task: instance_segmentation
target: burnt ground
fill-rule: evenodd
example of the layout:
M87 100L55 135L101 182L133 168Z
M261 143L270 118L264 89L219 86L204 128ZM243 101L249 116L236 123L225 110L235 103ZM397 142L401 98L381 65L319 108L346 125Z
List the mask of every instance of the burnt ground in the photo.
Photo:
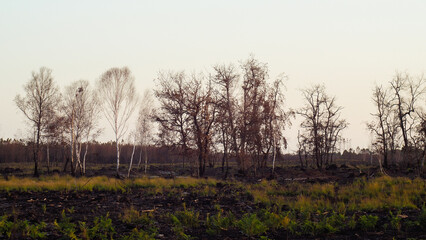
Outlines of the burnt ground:
M25 219L35 223L43 221L47 223L47 239L59 239L61 235L55 228L53 224L55 220L60 221L61 212L64 211L78 227L78 221L83 221L89 223L96 217L109 215L117 233L117 239L121 234L130 233L135 226L121 221L123 212L131 207L140 212L148 212L152 214L155 227L159 229L155 238L164 239L177 239L172 229L173 225L168 214L183 210L183 202L187 209L191 209L199 213L201 222L206 218L207 214L214 215L217 211L217 206L225 211L232 211L238 219L245 213L255 212L266 207L261 204L253 202L253 197L242 189L228 184L216 184L217 194L210 196L201 196L195 188L179 188L166 192L156 194L146 189L135 189L125 192L97 191L68 191L57 192L53 191L37 192L21 192L13 191L0 193L0 215L7 214L17 219ZM336 234L321 235L313 237L309 235L292 235L282 229L264 234L271 239L304 239L308 238L319 239L385 239L414 237L421 238L426 237L426 233L418 230L402 234L390 230L386 232L348 232ZM222 232L218 235L212 236L207 234L201 224L200 227L185 229L186 233L198 239L256 239L247 237L241 232L235 229ZM386 218L389 212L375 212L376 215ZM405 214L414 215L410 212L402 212Z
M129 189L125 192L117 191L44 191L38 192L0 191L0 216L7 214L10 219L18 219L27 220L31 223L47 222L46 232L48 232L47 239L59 239L61 235L53 224L55 220L60 221L63 210L77 227L79 222L93 223L96 217L109 215L115 229L117 239L124 234L129 234L136 225L122 221L124 211L132 208L140 212L152 214L154 227L158 229L156 239L178 239L169 216L177 211L181 211L185 208L200 213L200 226L185 229L185 233L197 239L257 239L254 237L250 238L235 228L230 229L213 236L206 233L205 222L207 215L211 216L217 213L219 208L226 212L232 212L238 220L246 213L254 213L267 207L254 201L253 197L240 185L218 183L214 188L213 194L207 194L201 189L194 187L178 187L164 190L158 193L146 188ZM377 172L377 168L362 170L356 167L344 165L340 167L333 166L321 171L314 169L301 169L297 167L277 168L272 176L270 169L260 172L255 175L240 176L236 171L231 173L232 179L247 182L257 181L262 178L275 178L280 184L294 181L307 182L337 182L344 184L352 182L355 178L374 176ZM263 234L271 239L372 239L413 238L426 239L426 232L420 228L415 228L400 232L391 229L376 231L350 231L333 234L305 235L293 235L289 232L281 229ZM182 173L166 166L151 167L149 174L157 176L172 177ZM103 175L115 176L114 167L88 171L88 176ZM387 224L389 216L389 210L370 213L380 217L378 225ZM221 168L207 170L206 176L221 176ZM409 210L403 210L401 214L415 217L419 216L419 211ZM21 172L19 169L8 169L8 175L3 172L3 176L15 174ZM134 169L133 176L143 174L143 170ZM402 173L400 171L395 171L395 176ZM284 205L282 210L290 210ZM348 217L354 213L347 213Z
M244 182L254 182L260 179L275 179L281 182L289 182L293 181L306 182L328 182L349 183L359 177L374 177L380 175L379 166L370 164L366 162L353 160L330 165L320 170L312 167L302 168L295 162L290 165L281 164L276 167L273 174L270 166L263 169L248 169L245 174L240 173L235 166L231 165L228 172L217 166L212 168L207 167L203 177L207 177L225 180L236 180ZM139 168L134 164L131 173L131 177L156 176L168 178L173 178L179 176L188 176L197 177L197 169L186 164L183 168L181 164L148 164L146 175L142 164ZM385 171L386 174L393 177L405 177L414 178L419 177L426 178L426 168L420 174L414 166L403 166L398 164L394 164L389 166ZM3 162L0 166L0 176L7 178L8 176L27 177L31 177L33 173L33 167L32 163L25 163L21 169L17 164L10 166ZM115 164L94 164L87 167L86 176L103 176L116 177L116 168ZM40 175L69 174L63 172L63 166L55 165L50 168L50 172L47 172L46 166L40 166ZM120 164L120 171L123 178L127 176L128 165L124 164ZM76 177L81 176L77 170Z

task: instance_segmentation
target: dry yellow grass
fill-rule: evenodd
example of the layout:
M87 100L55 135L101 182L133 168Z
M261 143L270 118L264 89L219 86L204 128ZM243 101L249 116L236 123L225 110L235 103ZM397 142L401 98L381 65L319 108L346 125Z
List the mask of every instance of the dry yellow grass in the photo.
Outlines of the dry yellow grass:
M347 201L351 209L360 209L369 210L387 208L418 208L419 201L423 201L417 198L425 194L426 194L426 186L424 180L420 179L411 180L407 178L393 178L386 176L378 178L369 181L362 179L353 184L342 187L339 193L339 198Z
M212 179L180 178L175 179L153 178L154 179L146 178L128 179L122 180L114 178L109 178L105 176L89 177L91 178L84 177L76 178L69 176L60 176L56 175L52 176L37 178L24 178L10 177L8 180L4 179L0 179L0 190L16 190L25 191L29 190L33 191L54 190L95 190L124 191L128 188L133 187L151 188L156 189L159 191L164 188L179 187L187 187L199 185L215 185L217 181Z
M338 186L337 184L327 183L323 184L295 183L280 185L273 181L263 181L258 184L250 185L247 187L249 191L254 197L256 201L262 202L268 204L285 204L294 209L305 211L326 211L333 210L342 213L348 210L370 210L381 209L420 208L425 201L424 197L426 194L426 181L422 179L394 178L385 176L383 177L368 180L364 179L358 179L352 184Z
M255 201L268 204L287 205L294 209L305 211L327 211L331 210L342 212L356 210L392 209L409 208L420 208L425 203L426 189L426 181L422 179L392 178L386 176L370 180L360 179L351 184L339 186L330 183L322 184L311 184L295 183L282 185L274 181L264 181L254 184L231 183L237 188L241 188L253 195ZM23 178L11 177L7 180L0 178L0 190L38 191L49 190L92 190L125 191L130 188L147 188L156 193L162 193L165 189L178 188L189 188L196 187L199 195L215 195L217 190L214 186L219 180L211 179L183 178L168 179L160 178L140 178L123 180L101 176L89 178L85 177L75 178L68 176L60 176L56 175L38 178Z

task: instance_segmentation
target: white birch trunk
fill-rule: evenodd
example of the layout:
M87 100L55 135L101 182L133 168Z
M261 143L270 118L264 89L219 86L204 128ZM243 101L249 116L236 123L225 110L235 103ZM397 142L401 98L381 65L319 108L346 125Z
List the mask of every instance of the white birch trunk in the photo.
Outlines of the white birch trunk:
M133 159L136 146L137 145L133 145L133 149L132 153L129 167L128 172L127 178L128 177L129 179L130 175L130 174L132 166Z
M83 175L85 175L86 171L86 158L88 151L88 143L86 143L85 152L83 158Z
M138 169L139 168L141 163L142 157L141 159L142 155L142 145L140 151L138 165Z
M116 172L118 178L119 175L119 167L120 159L119 161L120 153L118 140L116 137L116 149L117 157L117 161Z
M81 155L81 143L77 143L76 150L76 161L77 161L76 165L77 165L76 170L76 172L79 167L80 169L80 173L82 173Z
M144 155L145 159L145 165L144 172L146 176L147 171L147 167L148 159L146 145L145 148L144 154L145 156Z

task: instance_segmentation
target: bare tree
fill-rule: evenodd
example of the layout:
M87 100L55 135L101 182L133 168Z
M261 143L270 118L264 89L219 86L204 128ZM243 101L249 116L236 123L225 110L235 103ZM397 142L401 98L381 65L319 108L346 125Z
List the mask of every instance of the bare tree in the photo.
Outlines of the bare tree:
M251 56L241 64L242 73L239 75L232 65L219 65L214 67L214 73L212 78L218 89L218 110L221 116L218 120L216 125L219 136L218 138L223 147L223 157L222 166L226 162L229 156L228 152L234 155L241 172L245 173L249 166L253 168L255 175L257 167L265 167L268 160L272 155L272 164L274 169L277 153L281 147L286 148L286 140L283 134L284 127L290 123L289 118L292 114L284 111L283 79L286 77L283 75L277 78L277 80L270 84L266 81L269 79L267 65ZM241 100L234 95L240 75L243 79L241 87ZM249 161L251 158L251 166Z
M298 142L298 155L302 170L308 167L308 154L309 150L307 149L308 147L308 143L307 145L308 140L306 137L306 136L300 134L300 130L299 129L297 138Z
M239 153L239 148L237 132L237 120L238 116L237 107L237 101L234 96L235 88L239 77L235 69L232 65L218 65L214 67L213 82L217 85L218 91L218 98L217 102L219 114L221 117L217 119L218 124L216 124L217 128L217 132L219 136L219 140L222 144L223 151L222 166L222 172L224 172L224 166L226 165L225 179L227 177L229 165L229 153L232 151L237 160L238 164L242 162Z
M400 144L405 163L412 161L416 161L417 166L421 167L421 162L424 157L424 150L422 124L424 112L423 107L425 100L425 78L422 76L416 80L407 74L397 73L387 88L380 86L376 86L373 95L373 100L376 107L376 112L372 114L375 118L371 123L367 124L368 129L375 134L376 141L375 145L383 156L383 163L384 167L388 167L389 155L393 161Z
M375 135L376 140L374 144L381 153L383 157L383 165L386 169L388 166L388 155L390 147L395 148L395 141L394 141L396 137L395 126L393 123L392 112L392 102L393 100L389 91L382 86L376 86L373 93L373 98L372 98L376 108L376 112L372 114L375 119L371 122L367 124L367 128ZM393 141L390 139L394 139Z
M155 120L160 124L159 134L159 138L162 144L175 146L180 150L182 158L182 166L185 167L185 160L188 154L189 148L189 142L191 127L189 114L186 110L187 100L185 85L186 79L186 75L182 72L173 73L173 72L166 73L164 72L160 72L156 80L158 84L157 88L154 92L160 104L160 109L155 114Z
M17 106L24 114L31 123L35 134L34 141L33 155L34 167L34 176L39 176L38 168L38 164L40 160L41 150L40 152L41 138L43 133L45 132L49 122L49 116L51 116L60 100L58 88L54 82L52 75L52 70L42 66L38 72L32 72L32 76L29 82L24 86L25 94L24 98L18 94L15 98L15 102Z
M267 87L267 91L265 100L263 106L263 124L261 133L262 133L262 150L264 157L263 167L266 167L266 163L269 157L271 150L272 152L272 173L274 173L277 153L280 149L287 149L287 141L284 135L284 131L286 126L291 125L290 118L294 116L294 111L285 111L284 107L285 105L285 100L283 92L284 83L285 75L282 75L275 80L272 85Z
M424 105L424 96L426 91L425 84L426 82L424 77L422 76L415 80L407 74L397 73L393 80L390 83L391 89L395 95L395 99L393 102L392 107L396 113L398 120L399 127L403 141L403 146L402 151L405 159L417 158L418 164L420 163L420 156L412 156L417 150L410 138L415 132L414 126L419 125L420 118L416 118L419 114L419 108L418 101L423 100L420 106Z
M141 151L139 157L138 168L140 166L142 159L142 150L144 153L144 173L146 174L148 162L148 148L151 143L153 139L154 129L154 121L153 123L154 115L154 101L153 96L150 90L146 90L143 95L142 102L139 112L138 122L137 129L139 141L141 147Z
M126 67L121 68L112 68L108 70L103 74L101 76L98 82L98 92L100 100L103 104L103 111L114 132L115 136L117 159L117 167L116 171L118 177L119 175L120 153L120 149L119 145L121 140L125 135L128 129L128 122L134 111L138 102L138 96L134 84L134 78L131 73L131 71Z
M415 159L418 167L419 173L423 172L426 150L426 112L420 105L417 110L415 115L410 119L409 126L410 129L409 134L409 140L412 146L411 149L411 157Z
M131 171L134 157L134 155L137 143L137 136L136 132L132 132L130 135L130 140L129 142L133 145L131 157L128 170L127 176L129 179Z
M194 74L188 79L182 71L181 73L170 73L166 75L161 73L158 78L159 86L155 93L160 103L161 109L156 115L156 121L161 125L160 134L160 138L165 136L173 136L168 139L171 144L180 146L185 157L191 145L197 149L198 162L197 175L202 176L205 170L205 165L210 153L212 129L216 114L216 101L210 81L205 86L202 75L197 76Z
M61 145L65 146L66 139L65 138L66 119L59 113L61 112L58 112L49 117L49 119L46 131L44 135L44 137L46 144L46 154L47 166L48 174L50 171L50 145L54 144Z
M418 126L417 127L418 135L417 140L416 142L420 149L424 149L422 151L422 158L420 158L420 169L423 169L424 167L425 160L426 156L426 112L424 109L419 113L419 117L420 121Z
M332 159L332 155L335 151L335 145L343 129L347 127L346 121L340 119L340 114L342 107L336 105L334 97L330 98L325 91L325 87L321 85L316 85L312 87L302 90L302 92L306 105L296 112L303 117L303 121L300 126L305 130L303 133L304 143L309 145L308 149L311 149L311 154L316 163L316 165L320 170L323 166L323 164L329 164Z
M205 171L206 162L209 157L211 145L213 123L214 125L217 111L216 99L215 99L212 86L210 80L205 86L203 85L202 76L197 76L193 75L190 81L186 83L187 94L187 99L185 108L189 116L192 127L193 140L197 148L198 158L198 176L203 176Z
M323 127L324 135L325 139L324 144L324 150L326 165L332 164L333 160L333 154L337 151L336 144L340 136L342 130L346 128L348 124L346 120L340 119L340 114L343 107L337 106L335 97L330 98L326 97L325 107L326 113L325 125Z
M222 172L228 164L229 158L235 157L240 171L244 173L249 168L253 168L255 175L257 168L266 166L267 161L272 159L273 169L280 149L286 148L287 143L283 133L284 127L289 123L289 117L293 114L284 111L283 78L279 77L274 83L268 84L268 69L266 65L251 57L241 64L242 73L238 74L232 65L218 65L214 67L214 73L207 79L202 75L192 75L188 78L183 72L177 73L160 73L158 79L158 87L155 92L161 106L160 111L156 113L156 120L160 125L160 139L172 145L178 145L184 154L191 149L196 150L198 161L198 174L202 176L205 170L206 162L213 166L212 150L218 152L222 151ZM240 75L243 79L241 89L237 87ZM241 90L241 101L235 94L235 90Z
M90 87L89 81L84 80L80 80L72 83L65 89L63 112L67 119L68 131L70 135L71 163L72 174L74 175L76 170L80 168L80 174L84 175L86 170L86 158L90 139L96 137L100 131L97 127L97 122L99 115L99 102L94 92ZM85 140L85 153L82 152L83 142ZM76 160L74 163L74 154Z
M251 156L252 164L256 175L256 166L260 161L262 147L261 138L262 112L262 108L266 95L266 80L268 77L268 69L266 64L260 62L252 56L242 64L243 78L242 86L243 96L242 103L240 107L240 118L239 122L240 142L240 154L241 160L240 167L242 171L246 171L248 164L248 160Z

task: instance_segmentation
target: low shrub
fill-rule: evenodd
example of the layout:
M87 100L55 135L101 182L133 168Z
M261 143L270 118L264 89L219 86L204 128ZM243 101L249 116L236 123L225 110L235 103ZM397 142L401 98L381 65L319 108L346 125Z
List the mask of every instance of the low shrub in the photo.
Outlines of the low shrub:
M370 231L375 230L376 225L378 221L378 216L368 215L363 215L359 217L358 222L358 226L361 230L366 231Z
M76 224L71 222L71 218L67 217L65 213L65 210L63 210L61 214L61 220L58 222L55 218L54 223L54 225L57 230L62 234L67 237L73 240L77 240L78 239L76 233Z
M177 211L173 214L171 215L172 219L172 223L173 221L176 225L178 222L181 226L189 228L194 228L199 226L199 212L196 212L192 210L189 210L187 209L185 203L184 206L184 210L182 211ZM178 221L175 220L177 219Z
M96 217L94 221L94 225L90 230L90 235L97 239L105 240L109 239L113 239L113 237L116 232L112 224L112 219L109 218L109 212L104 218L104 216Z
M154 240L156 235L157 234L153 233L150 234L141 229L134 228L130 234L122 237L121 240Z
M253 213L251 214L247 213L236 223L239 228L245 235L250 236L254 236L258 235L263 234L268 230L268 227L258 218L257 214Z
M225 215L223 211L224 210L220 209L219 210L216 214L211 216L208 213L206 220L206 232L210 235L217 235L222 231L226 231L230 229L230 228L234 226L235 219L234 215L230 212L226 214Z
M0 217L0 238L17 239L25 238L38 239L42 239L46 237L46 232L42 231L46 228L46 223L42 222L33 224L26 220L22 220L8 221L9 215L4 215Z

